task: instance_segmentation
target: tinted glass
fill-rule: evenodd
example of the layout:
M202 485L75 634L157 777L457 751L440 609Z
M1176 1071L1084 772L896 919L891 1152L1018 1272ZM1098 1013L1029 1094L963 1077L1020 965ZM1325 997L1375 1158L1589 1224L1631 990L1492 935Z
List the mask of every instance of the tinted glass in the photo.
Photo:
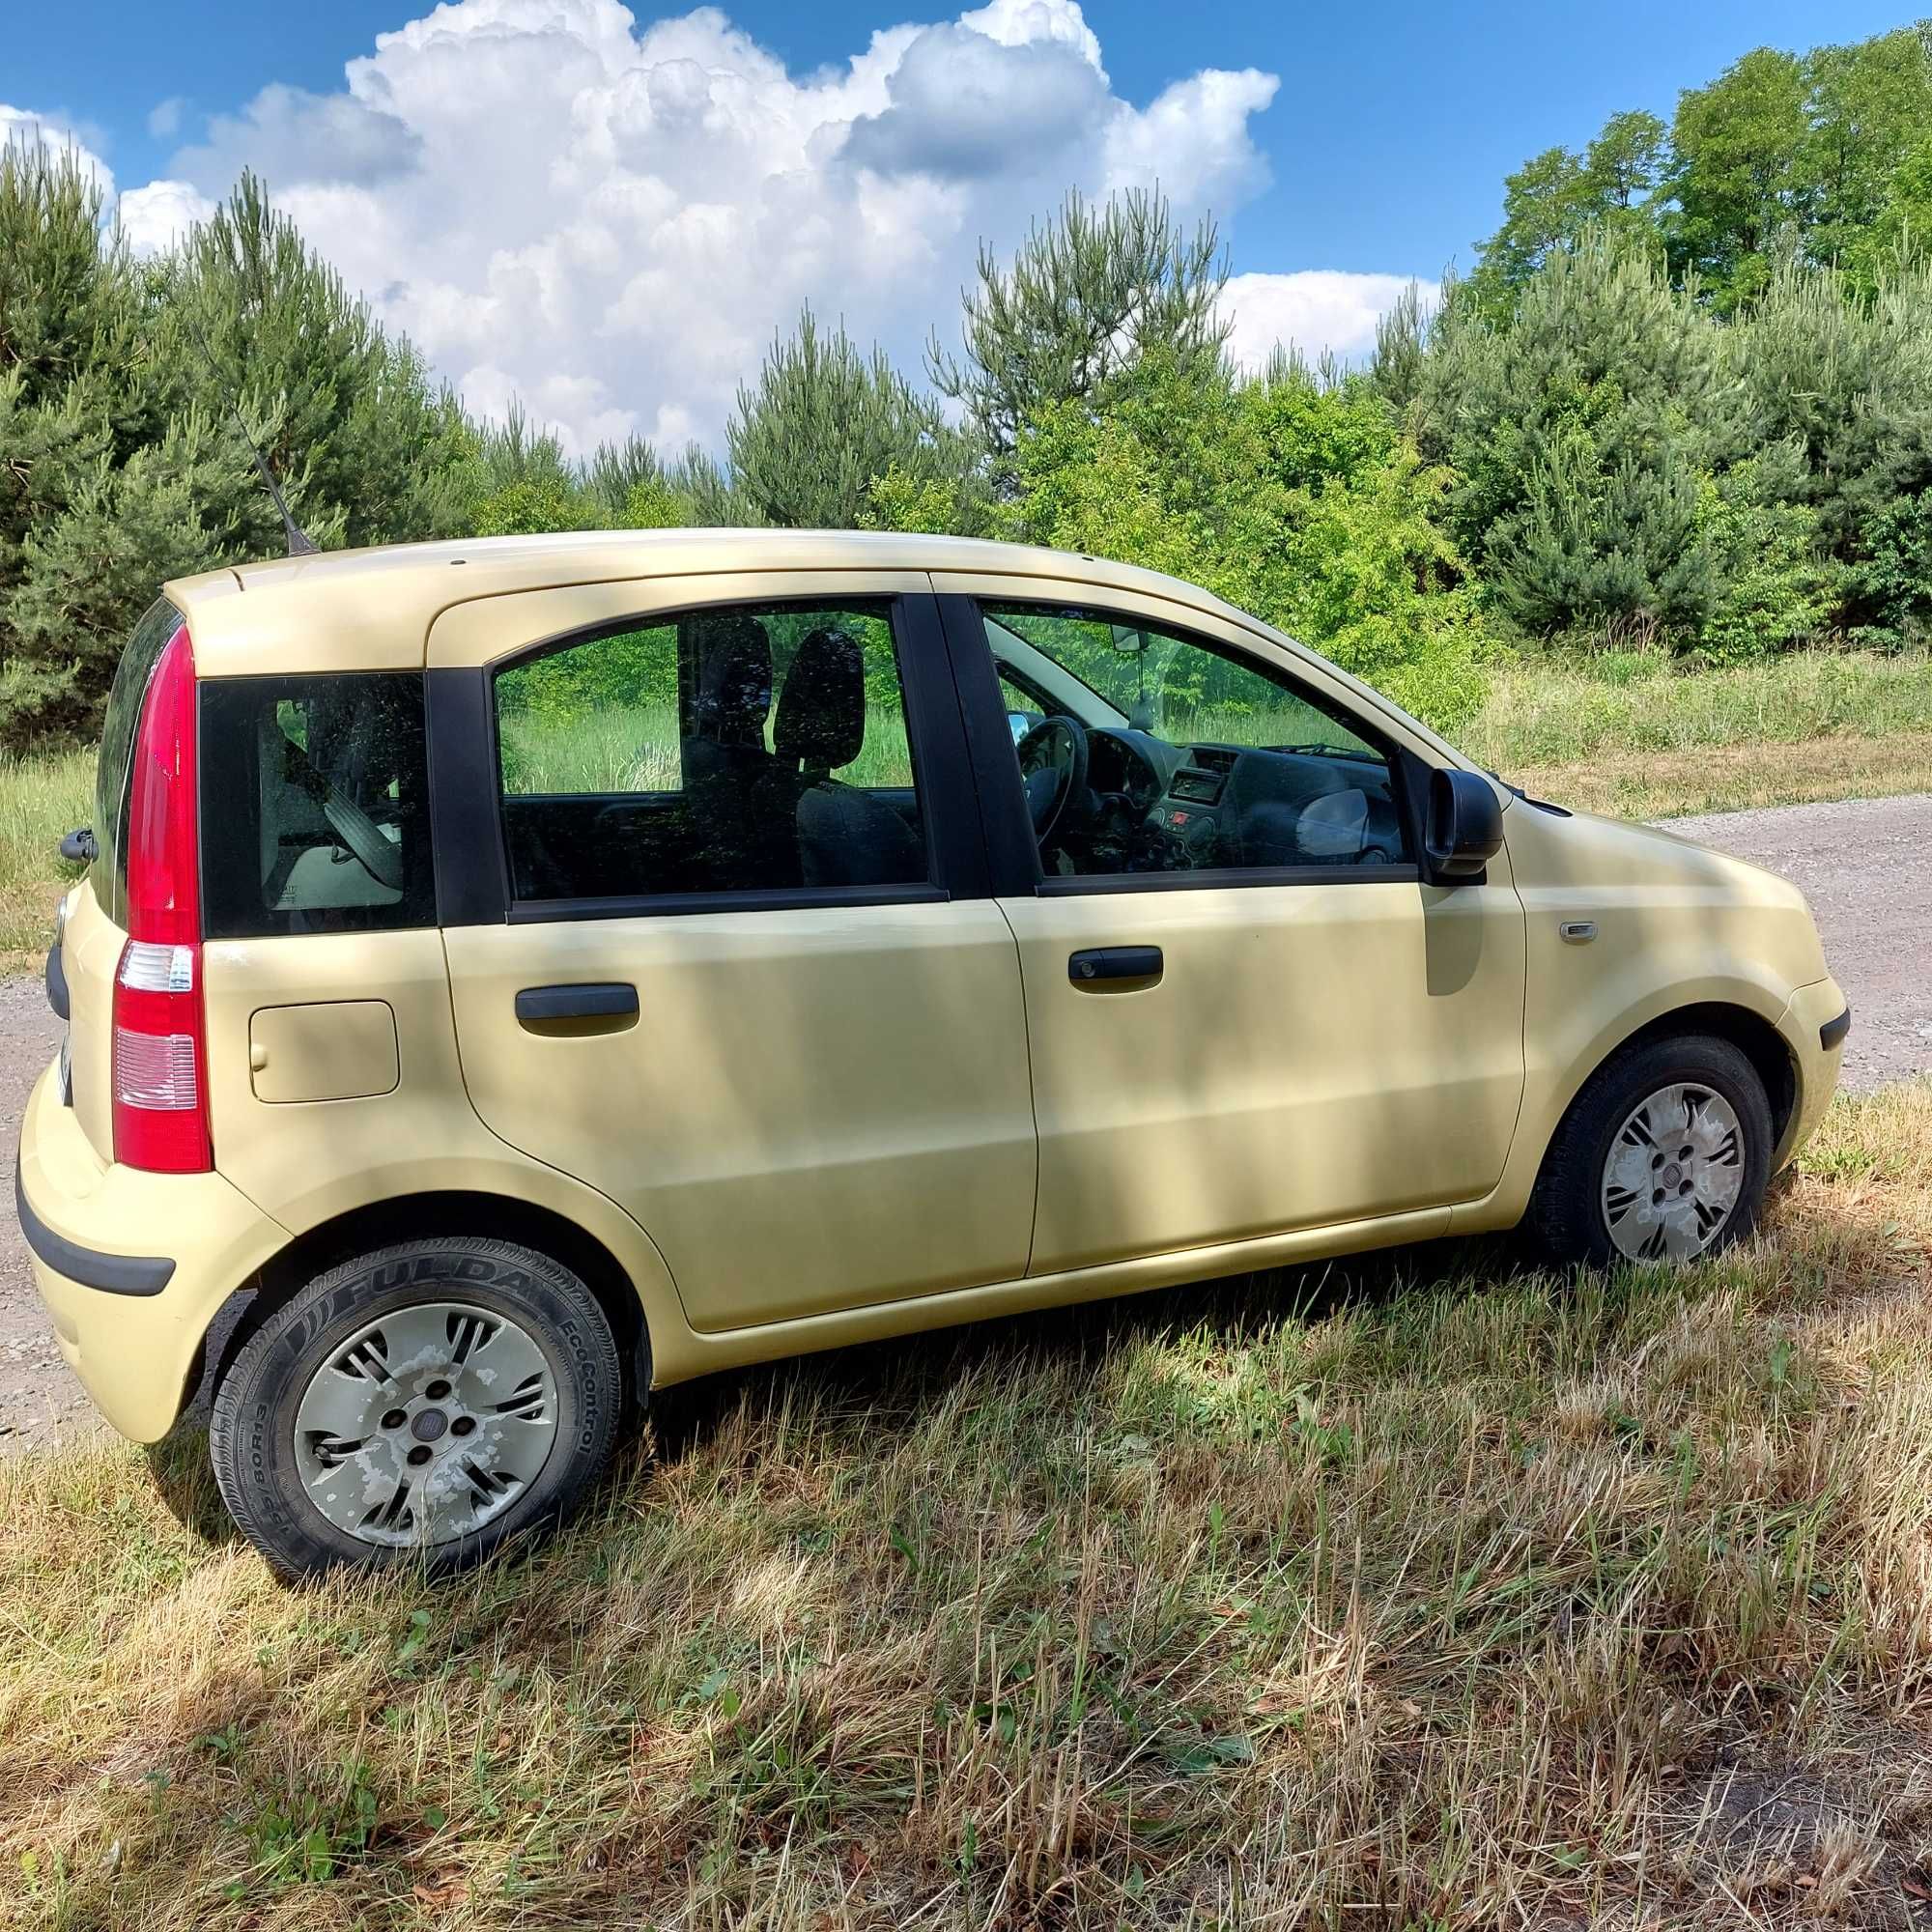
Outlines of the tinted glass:
M495 678L495 701L506 837L516 897L540 900L906 885L928 878L926 847L889 605L853 603L713 608L582 640L512 665Z
M1315 867L1379 867L1410 859L1393 758L1350 713L1268 666L1183 634L1095 611L987 604L985 629L1015 729L1025 714L1040 718L1015 745L1028 810L1048 876Z
M213 939L417 926L435 923L421 677L414 673L210 680L200 687L201 813L204 930Z
M119 663L106 708L97 770L94 826L97 855L92 874L98 902L115 923L125 924L126 878L126 837L129 796L128 779L133 741L150 679L162 651L183 621L175 608L163 598L151 606L130 636Z

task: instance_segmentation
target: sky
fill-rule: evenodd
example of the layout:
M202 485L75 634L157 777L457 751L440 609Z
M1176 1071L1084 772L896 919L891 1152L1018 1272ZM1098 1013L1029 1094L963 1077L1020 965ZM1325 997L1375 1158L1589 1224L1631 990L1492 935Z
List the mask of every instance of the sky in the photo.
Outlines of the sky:
M1861 0L1624 0L1614 9L1509 0L1305 8L1249 0L1182 7L1170 0L997 0L952 14L915 0L748 0L678 14L606 0L337 0L241 7L205 0L0 0L0 138L71 142L102 181L136 249L160 248L252 165L309 238L480 412L499 413L518 396L580 451L630 433L718 447L736 385L805 302L916 369L930 327L956 336L959 293L982 238L1005 252L1065 193L1158 185L1183 213L1215 213L1235 270L1226 298L1236 355L1259 362L1276 339L1358 356L1372 344L1376 318L1413 277L1429 290L1499 221L1503 175L1545 146L1582 145L1610 112L1641 105L1661 114L1752 46L1855 40L1911 17Z

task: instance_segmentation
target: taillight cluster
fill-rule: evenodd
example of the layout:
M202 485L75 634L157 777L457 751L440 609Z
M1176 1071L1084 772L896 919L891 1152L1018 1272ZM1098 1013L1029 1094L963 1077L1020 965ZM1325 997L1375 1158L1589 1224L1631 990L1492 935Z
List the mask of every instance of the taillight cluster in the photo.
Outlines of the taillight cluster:
M112 1065L114 1158L120 1163L156 1172L201 1172L212 1168L200 946L194 663L189 634L183 625L164 647L151 676L131 753L128 817L125 837L127 940L114 987Z

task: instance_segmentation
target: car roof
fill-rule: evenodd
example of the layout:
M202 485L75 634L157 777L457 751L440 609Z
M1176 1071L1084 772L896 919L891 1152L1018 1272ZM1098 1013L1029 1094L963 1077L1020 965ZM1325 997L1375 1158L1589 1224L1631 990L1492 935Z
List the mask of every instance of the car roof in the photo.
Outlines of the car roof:
M1004 543L923 534L753 528L576 532L466 539L318 553L226 568L170 582L163 590L187 618L202 675L410 668L423 664L428 633L438 614L454 605L509 592L645 579L731 573L825 571L943 572L1045 579L1153 596L1201 611L1241 618L1211 593L1151 571L1085 555Z

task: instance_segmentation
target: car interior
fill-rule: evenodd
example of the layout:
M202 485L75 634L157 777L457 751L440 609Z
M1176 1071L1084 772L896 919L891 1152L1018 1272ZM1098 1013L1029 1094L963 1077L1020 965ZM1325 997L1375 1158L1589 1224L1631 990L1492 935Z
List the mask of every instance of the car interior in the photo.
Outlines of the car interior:
M923 829L912 784L861 785L845 775L867 750L867 664L858 616L816 611L803 636L786 636L782 675L775 675L774 621L753 611L731 610L690 614L660 630L676 654L677 724L675 785L606 790L506 789L504 805L514 890L525 900L880 886L922 881L928 871Z
M1046 611L1017 608L985 611L987 634L1005 693L1031 821L1049 876L1401 864L1408 857L1390 755L1301 689L1186 639L1077 611Z

